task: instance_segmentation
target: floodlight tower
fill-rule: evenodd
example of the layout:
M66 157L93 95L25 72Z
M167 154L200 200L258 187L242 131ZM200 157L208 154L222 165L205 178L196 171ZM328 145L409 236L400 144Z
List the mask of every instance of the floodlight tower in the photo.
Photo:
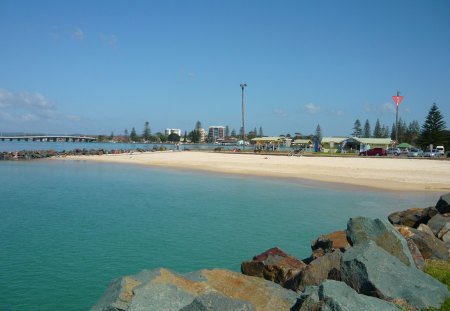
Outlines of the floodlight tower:
M248 86L247 85L246 83L241 83L240 86L242 90L242 125L243 145L243 149L245 149L245 126L244 109L244 88Z

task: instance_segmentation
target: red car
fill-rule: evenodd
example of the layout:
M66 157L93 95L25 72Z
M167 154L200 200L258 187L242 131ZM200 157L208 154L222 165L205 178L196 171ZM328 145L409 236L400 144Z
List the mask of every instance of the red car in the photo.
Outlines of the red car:
M385 149L381 148L373 148L368 150L362 151L358 154L361 156L387 156L387 152Z

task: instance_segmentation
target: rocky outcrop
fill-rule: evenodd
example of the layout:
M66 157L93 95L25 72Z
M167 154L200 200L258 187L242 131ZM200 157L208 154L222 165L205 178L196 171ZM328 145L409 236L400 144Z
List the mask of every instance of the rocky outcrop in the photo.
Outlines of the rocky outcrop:
M386 311L398 311L399 309L392 303L364 295L359 294L344 283L331 280L327 280L320 285L321 286L308 287L300 297L297 302L297 304L290 310L297 311L308 311L321 310L340 311L345 310Z
M446 223L450 223L450 216L446 216L439 214L436 215L428 221L427 225L431 230L435 236L438 236L438 234L441 230L446 224Z
M320 285L324 281L328 279L340 280L340 268L342 253L339 249L334 251L328 252L324 255L314 260L304 269L298 274L294 277L293 284L293 288L298 291L303 291L306 286L316 285Z
M389 301L400 299L405 301L413 307L421 309L433 307L440 307L444 300L450 295L446 286L435 279L414 267L409 267L404 264L396 257L387 252L372 241L356 245L343 254L341 266L341 276L342 280L359 293Z
M435 236L425 232L419 230L404 226L397 226L397 230L407 239L412 241L418 248L424 259L431 259L448 260L449 256L448 250L444 242L440 240Z
M312 252L313 252L311 257L303 261L308 261L308 262L324 255L324 254L334 250L339 250L343 252L350 247L350 245L347 240L346 233L343 229L339 231L336 231L328 234L319 236L316 240L312 241L311 246Z
M110 286L91 311L109 311L122 310L126 311L149 310L149 305L153 311L190 310L289 310L295 303L298 296L295 292L285 289L274 283L263 279L248 276L226 270L215 269L211 270L202 270L194 273L180 274L164 269L157 269L151 271L145 270L135 275L121 278L112 282Z
M256 256L254 256L252 261L246 261L241 264L241 272L246 275L260 277L274 282L288 288L295 290L293 287L293 278L301 271L306 268L306 264L302 261L292 256L287 254L277 247L268 250Z
M436 214L437 214L437 210L433 207L427 208L414 208L403 211L395 212L389 215L388 219L391 224L398 225L403 225L411 227L416 228L422 223L427 223L428 220Z
M353 246L367 243L369 241L374 241L377 245L396 257L407 266L415 266L415 264L406 241L400 233L387 221L378 219L371 219L363 217L358 217L356 218L351 218L347 224L347 237Z

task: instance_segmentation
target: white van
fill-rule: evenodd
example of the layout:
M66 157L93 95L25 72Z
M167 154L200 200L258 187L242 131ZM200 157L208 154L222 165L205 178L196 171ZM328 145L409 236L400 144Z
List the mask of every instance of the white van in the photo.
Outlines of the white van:
M439 156L443 156L445 155L445 151L443 146L437 146L436 148L437 154L435 155Z

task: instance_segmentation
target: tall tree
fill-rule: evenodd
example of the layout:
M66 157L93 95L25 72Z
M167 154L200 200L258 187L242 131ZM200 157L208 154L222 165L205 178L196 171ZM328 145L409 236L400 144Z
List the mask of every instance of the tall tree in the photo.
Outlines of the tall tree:
M382 137L385 138L389 138L389 126L387 126L383 125L382 128Z
M391 140L395 140L396 136L396 131L395 127L396 125L394 122L391 128L391 131L390 136Z
M381 125L379 119L377 118L373 134L373 137L378 138L382 138L384 133L383 133Z
M316 127L314 138L315 138L320 142L322 138L322 131L319 123Z
M435 146L440 145L446 145L446 137L447 139L446 130L446 126L445 121L443 117L436 104L437 103L433 103L432 107L431 107L424 123L422 126L418 140L418 142L423 148L427 148L431 143Z
M366 119L365 124L363 130L363 137L366 138L370 138L371 136L371 127L368 119Z
M137 137L136 131L134 127L133 126L130 134L130 140L136 142L138 139L138 135Z
M258 135L259 137L263 137L264 135L263 134L263 130L261 126L260 126Z
M202 128L201 122L199 121L197 121L195 125L195 130L197 130L197 131Z
M420 134L420 126L418 121L414 120L409 125L406 132L406 142L410 143L411 145L415 145Z
M175 133L172 133L167 136L167 140L171 142L178 142L180 141L180 137L179 135Z
M231 132L231 136L234 137L236 137L236 130L233 128Z
M354 124L352 136L357 137L361 137L362 134L361 123L359 119L357 119Z
M147 120L144 125L143 133L142 137L145 141L149 141L150 140L151 132L149 125L149 123Z
M198 143L200 140L200 132L196 130L194 130L190 132L188 136L192 143Z

